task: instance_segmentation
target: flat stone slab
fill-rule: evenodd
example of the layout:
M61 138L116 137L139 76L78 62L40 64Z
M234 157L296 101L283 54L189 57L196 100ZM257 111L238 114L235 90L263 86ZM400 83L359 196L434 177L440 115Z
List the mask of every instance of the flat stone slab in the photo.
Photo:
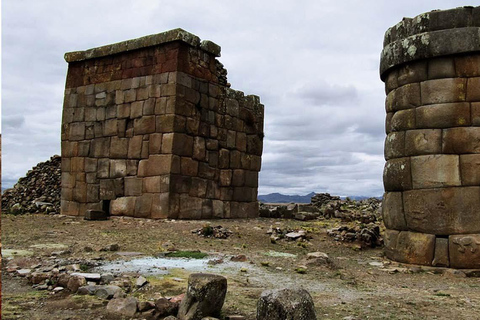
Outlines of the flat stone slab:
M99 281L101 279L101 275L98 273L85 273L75 272L70 275L72 276L78 276L83 277L87 280Z

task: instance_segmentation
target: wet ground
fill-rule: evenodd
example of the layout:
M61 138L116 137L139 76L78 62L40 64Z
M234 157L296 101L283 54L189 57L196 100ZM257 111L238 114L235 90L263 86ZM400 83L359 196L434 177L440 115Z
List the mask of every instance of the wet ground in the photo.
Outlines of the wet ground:
M304 222L292 220L265 219L209 221L212 226L221 225L234 233L227 239L210 239L191 232L203 227L207 221L157 221L121 218L113 218L107 221L86 221L80 218L38 215L20 216L2 215L2 252L5 265L10 258L29 266L53 261L60 264L70 262L93 262L96 266L87 271L107 271L119 274L142 275L150 281L146 287L133 293L139 300L149 300L164 296L175 296L185 291L189 274L193 272L208 272L225 275L228 280L228 291L223 314L242 314L248 319L255 319L256 302L264 289L301 286L311 292L319 319L480 319L480 279L468 277L464 274L436 269L401 265L385 260L381 249L360 248L358 244L337 242L327 236L327 229L342 225L338 219ZM105 313L105 302L94 297L50 293L33 289L24 278L13 277L2 267L3 291L2 319L114 319ZM306 230L312 238L307 242L300 242L280 240L273 244L267 232L271 226ZM199 250L209 254L205 259L157 258L173 248L179 250ZM307 253L319 251L328 254L333 264L304 267ZM231 257L246 255L246 262L232 262ZM118 245L118 251L101 251L112 244Z

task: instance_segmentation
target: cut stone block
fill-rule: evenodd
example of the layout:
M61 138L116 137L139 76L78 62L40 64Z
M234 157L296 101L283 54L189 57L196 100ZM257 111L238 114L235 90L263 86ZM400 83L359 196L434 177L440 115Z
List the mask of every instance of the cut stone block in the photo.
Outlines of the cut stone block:
M405 218L403 206L402 192L388 192L384 194L382 209L383 218L385 225L388 229L401 230L408 230Z
M480 234L464 234L460 235L451 235L449 238L449 244L448 242L449 249L450 263L450 267L455 268L463 268L480 269Z
M444 235L468 233L480 233L480 219L478 219L478 208L480 208L480 187L458 187L454 188L424 189L407 191L403 193L404 208L407 225L410 230L440 235Z
M396 261L413 264L427 265L431 265L434 257L435 245L435 235L430 234L402 231L386 230L385 237L385 251L388 258Z
M449 267L450 263L449 262L449 242L448 238L440 238L436 237L435 251L434 258L432 264L433 266L440 267Z
M386 191L399 191L408 190L412 188L410 163L410 158L400 158L398 159L394 159L388 160L386 164L384 169L383 176L384 186Z
M412 183L414 189L431 188L454 186L461 186L460 173L459 156L455 155L424 155L422 156L411 157Z
M437 154L441 153L442 147L442 129L424 129L422 130L410 130L405 132L405 155L408 156L416 155L433 154Z

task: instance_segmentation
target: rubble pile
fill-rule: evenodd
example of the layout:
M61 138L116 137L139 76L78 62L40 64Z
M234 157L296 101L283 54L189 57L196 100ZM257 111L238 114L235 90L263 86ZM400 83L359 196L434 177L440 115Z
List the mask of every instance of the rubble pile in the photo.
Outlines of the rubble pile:
M330 203L328 202L334 201L341 200L340 197L336 196L332 196L328 193L318 193L311 197L311 204L314 206L319 208L325 204Z
M373 223L371 223L365 226L357 226L353 227L343 226L336 228L328 230L327 234L332 237L337 241L346 242L353 242L357 241L366 246L373 248L383 245L383 240L380 234L380 227Z
M288 228L283 228L275 227L271 226L267 232L270 236L271 242L274 243L279 240L283 239L287 241L295 241L300 242L307 241L312 238L311 237L307 235L307 231L302 229L296 230Z
M28 172L25 177L20 178L13 188L5 190L2 196L1 208L3 213L21 214L32 213L45 213L56 214L60 213L61 185L61 156L55 155L47 161L39 163Z
M232 235L233 233L232 231L219 225L220 226L212 226L208 224L199 229L192 230L192 233L209 238L226 239Z

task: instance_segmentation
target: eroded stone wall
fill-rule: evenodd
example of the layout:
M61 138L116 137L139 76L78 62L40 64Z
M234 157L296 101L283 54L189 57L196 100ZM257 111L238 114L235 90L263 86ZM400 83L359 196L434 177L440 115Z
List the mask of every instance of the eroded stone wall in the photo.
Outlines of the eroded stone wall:
M69 64L66 86L62 125L62 213L70 215L84 215L87 209L104 210L111 214L150 218L172 218L191 219L253 217L258 215L257 192L263 142L263 108L257 96L246 96L241 92L230 89L226 79L226 71L216 57L220 56L220 47L209 41L200 42L199 38L179 28L164 33L80 52L66 53L66 59Z
M408 263L459 268L480 268L480 36L480 7L466 7L450 10L428 12L412 19L407 18L387 31L381 60L381 76L386 88L386 125L384 185L383 214L386 227L385 242L387 256L394 260Z

